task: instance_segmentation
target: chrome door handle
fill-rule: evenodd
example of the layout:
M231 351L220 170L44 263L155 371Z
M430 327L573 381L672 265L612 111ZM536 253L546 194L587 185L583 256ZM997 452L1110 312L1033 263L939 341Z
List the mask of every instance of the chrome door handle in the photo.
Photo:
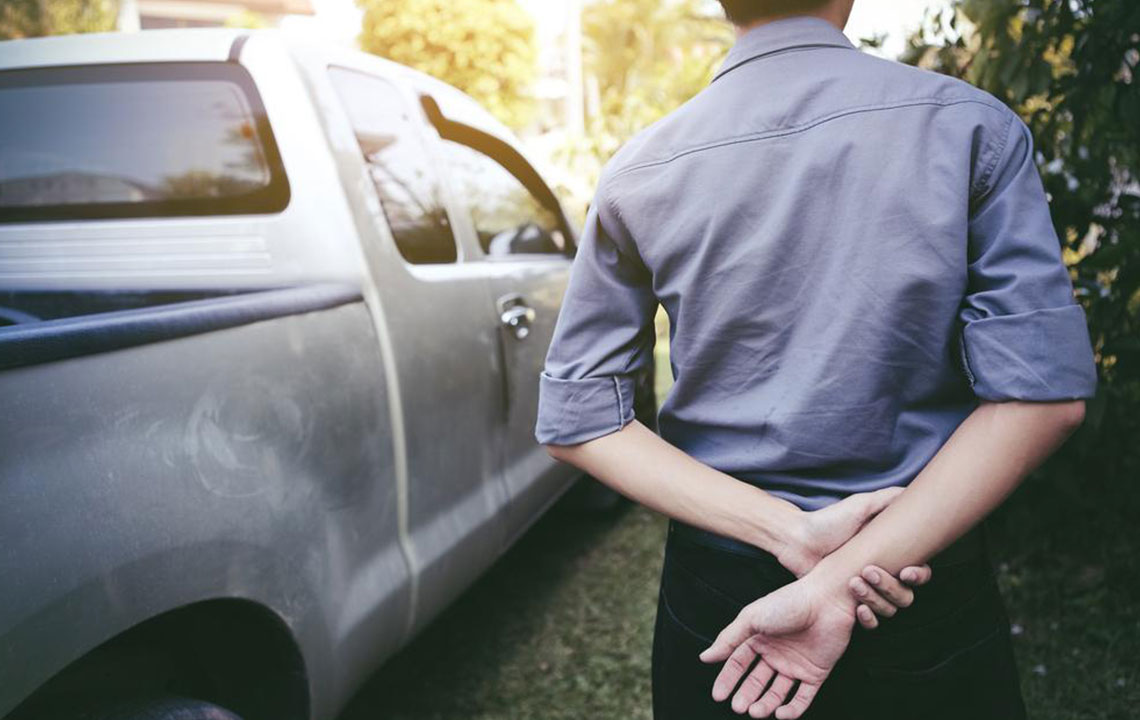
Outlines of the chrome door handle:
M500 316L501 322L507 329L512 330L515 337L520 340L524 339L529 335L530 329L530 323L535 319L535 310L529 306L523 305L514 305L502 311Z
M498 298L496 303L500 316L501 325L512 331L516 339L522 340L528 336L530 331L530 324L534 319L536 314L533 308L528 305L520 293L511 292Z

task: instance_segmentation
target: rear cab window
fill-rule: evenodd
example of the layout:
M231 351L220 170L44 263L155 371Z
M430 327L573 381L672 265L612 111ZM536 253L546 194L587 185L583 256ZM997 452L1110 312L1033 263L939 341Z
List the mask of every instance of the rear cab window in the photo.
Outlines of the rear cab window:
M253 79L242 66L227 61L104 64L0 70L0 227L16 224L271 213L285 210L291 195L281 157ZM0 286L0 327L160 305L212 296L219 293L145 291L51 290ZM0 285L6 258L0 253Z
M244 69L233 63L200 62L50 67L0 72L0 222L10 222L275 212L284 209L289 199L288 184L268 122L252 81Z

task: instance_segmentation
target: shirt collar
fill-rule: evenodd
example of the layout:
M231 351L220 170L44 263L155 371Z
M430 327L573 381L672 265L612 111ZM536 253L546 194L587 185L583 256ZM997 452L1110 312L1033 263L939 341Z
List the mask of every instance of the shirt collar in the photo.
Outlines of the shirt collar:
M799 15L766 22L750 29L738 37L713 79L714 82L722 76L741 65L761 57L790 49L827 46L855 49L853 44L842 31L830 22L822 18L808 15Z

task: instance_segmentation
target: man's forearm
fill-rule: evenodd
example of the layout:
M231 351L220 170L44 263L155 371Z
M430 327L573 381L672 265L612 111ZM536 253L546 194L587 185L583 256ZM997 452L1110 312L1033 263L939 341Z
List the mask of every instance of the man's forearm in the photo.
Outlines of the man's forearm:
M1084 418L1084 401L1048 403L1032 402L982 403L960 424L951 437L898 498L843 545L818 563L810 575L829 591L846 594L847 583L868 564L876 564L889 573L897 573L902 567L924 562L975 526L1008 496L1026 476L1062 444Z
M584 443L568 446L546 446L553 457L577 467L630 498L665 515L719 534L736 538L779 556L802 511L793 504L704 464L667 442L639 421L635 420L620 430Z

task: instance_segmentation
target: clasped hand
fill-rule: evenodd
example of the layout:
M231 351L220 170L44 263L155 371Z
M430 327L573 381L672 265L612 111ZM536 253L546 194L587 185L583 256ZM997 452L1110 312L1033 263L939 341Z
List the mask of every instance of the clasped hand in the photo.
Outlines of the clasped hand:
M861 577L838 580L812 571L820 560L840 546L903 491L900 487L853 495L818 511L806 513L776 558L799 579L745 606L736 617L699 656L703 662L725 662L711 689L715 701L726 700L736 687L732 709L759 719L773 714L780 720L798 718L809 707L820 687L846 649L856 621L870 630L878 625L878 616L889 617L913 601L913 589L929 580L931 571L928 565L905 567L896 578L875 565L864 568Z

